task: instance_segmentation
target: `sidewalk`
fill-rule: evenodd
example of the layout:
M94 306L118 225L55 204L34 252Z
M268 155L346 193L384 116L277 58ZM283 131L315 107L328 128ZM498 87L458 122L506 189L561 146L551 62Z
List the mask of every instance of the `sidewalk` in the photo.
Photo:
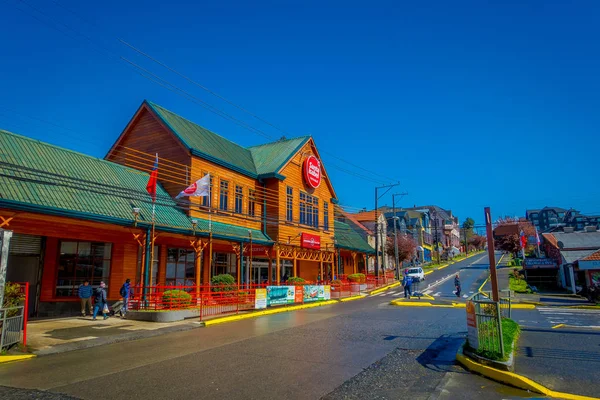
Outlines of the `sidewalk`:
M197 319L170 323L160 323L130 320L117 317L112 317L106 320L93 321L88 317L71 317L65 318L30 321L28 325L28 350L37 355L45 355L127 341L160 335L167 333L197 328L201 326Z

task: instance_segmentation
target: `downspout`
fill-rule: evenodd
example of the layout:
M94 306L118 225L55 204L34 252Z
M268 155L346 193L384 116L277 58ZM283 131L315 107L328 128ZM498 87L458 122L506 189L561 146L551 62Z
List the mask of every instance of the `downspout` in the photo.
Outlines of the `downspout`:
M145 251L144 270L144 275L143 286L144 284L143 293L143 299L145 302L149 283L149 272L151 260L151 229L148 227L146 231Z

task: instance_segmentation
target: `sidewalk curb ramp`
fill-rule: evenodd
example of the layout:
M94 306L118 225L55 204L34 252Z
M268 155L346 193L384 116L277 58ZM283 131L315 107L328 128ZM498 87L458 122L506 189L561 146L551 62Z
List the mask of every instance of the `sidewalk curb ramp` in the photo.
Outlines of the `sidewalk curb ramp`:
M487 366L479 363L466 356L463 351L464 343L457 352L456 358L457 362L471 372L476 373L492 380L521 389L541 394L549 397L570 400L600 400L599 398L579 395L554 391L526 377L513 372L504 371Z

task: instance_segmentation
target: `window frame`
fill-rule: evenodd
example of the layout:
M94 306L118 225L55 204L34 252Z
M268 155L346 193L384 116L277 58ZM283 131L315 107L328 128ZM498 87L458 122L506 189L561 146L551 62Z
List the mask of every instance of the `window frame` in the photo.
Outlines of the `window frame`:
M188 286L195 285L196 279L196 269L195 265L197 256L193 249L177 247L167 247L167 251L165 269L165 286ZM175 261L175 277L168 277L169 265L173 261L169 261L170 251L175 250L177 251L177 257ZM193 256L192 267L193 275L192 279L187 277L187 263L189 262L187 258L191 253ZM180 268L183 268L183 276L181 279L177 274ZM180 261L181 251L185 252L185 257L184 261ZM182 284L177 282L182 280Z
M323 221L323 228L325 231L329 231L329 203L326 201L324 201L323 204L323 214L324 212Z
M293 222L293 187L289 186L287 186L286 191L286 221L289 222Z
M203 176L207 175L208 174L210 175L209 182L209 195L202 198L202 207L208 208L208 209L212 208L212 204L213 184L213 176L211 173L207 172L202 172Z
M256 217L256 190L254 189L249 189L248 192L248 206L247 215L252 218Z
M299 224L307 226L315 229L319 229L319 199L315 196L309 194L302 191L300 191L299 202Z
M220 179L219 186L219 210L222 211L227 212L228 210L229 188L229 181L222 179Z
M235 189L234 211L234 212L239 214L243 214L243 187L240 185L235 184Z

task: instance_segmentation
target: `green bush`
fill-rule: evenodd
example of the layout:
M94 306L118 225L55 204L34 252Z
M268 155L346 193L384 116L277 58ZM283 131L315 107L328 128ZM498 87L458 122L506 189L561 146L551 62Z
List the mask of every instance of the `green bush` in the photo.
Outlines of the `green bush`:
M192 302L192 298L191 295L183 290L169 290L164 292L162 298L164 308L185 308L190 306Z
M222 274L214 276L211 280L212 288L212 292L231 291L236 290L237 287L235 279L232 275L228 274Z
M16 307L22 305L25 299L25 295L20 289L20 285L16 283L7 282L5 286L3 305L1 306L4 308ZM7 317L11 317L15 316L19 314L19 310L12 310L7 313Z
M302 278L298 277L290 277L289 279L288 277L287 283L291 285L303 285L307 282Z
M355 283L364 283L366 282L366 278L365 274L359 273L355 273L357 274L352 274L348 275L348 280Z
M513 350L513 346L516 342L520 334L520 325L511 319L506 318L502 318L502 332L505 354L504 359L497 351L483 350L477 351L477 354L490 359L504 361L508 360L510 354ZM495 332L497 328L495 321L489 321L481 324L479 328L479 332Z
M334 285L341 285L344 283L341 280L337 279L333 280L331 283Z
M523 279L518 279L512 276L510 276L509 281L509 289L514 291L517 293L531 293L531 289L528 288L527 282Z

